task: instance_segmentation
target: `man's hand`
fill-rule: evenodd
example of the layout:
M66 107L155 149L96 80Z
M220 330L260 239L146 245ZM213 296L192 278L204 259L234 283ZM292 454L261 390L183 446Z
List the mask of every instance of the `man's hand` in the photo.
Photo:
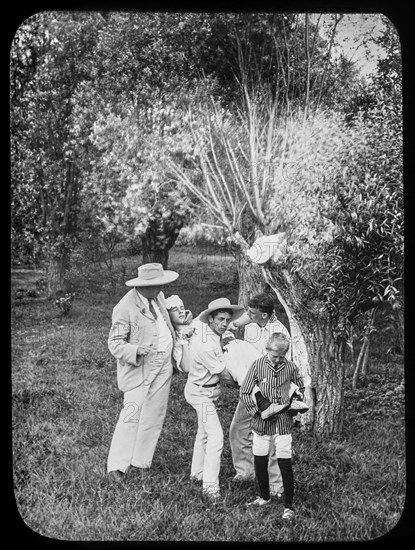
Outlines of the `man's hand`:
M236 332L238 328L237 322L238 321L234 322L231 321L226 329L232 332Z
M152 344L144 344L140 346L138 346L137 351L137 355L144 356L149 355L147 354L151 351L152 345Z

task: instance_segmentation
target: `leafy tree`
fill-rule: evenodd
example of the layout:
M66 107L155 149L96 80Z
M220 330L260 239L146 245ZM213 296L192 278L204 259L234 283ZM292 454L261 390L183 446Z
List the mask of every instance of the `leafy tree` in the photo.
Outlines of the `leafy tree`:
M85 187L88 198L85 202L86 211L93 211L98 224L102 224L107 235L118 235L119 239L137 238L142 242L143 262L156 261L167 267L169 250L174 244L182 227L189 216L192 209L187 196L177 188L171 180L165 160L168 153L181 154L177 149L178 135L182 123L178 114L174 115L169 103L155 97L152 106L143 109L125 104L122 113L114 114L109 108L99 115L93 127L90 139L95 149L91 172Z
M77 87L80 82L90 79L93 72L93 60L92 53L99 27L94 17L86 13L73 14L69 13L42 12L26 20L16 34L11 51L11 144L12 166L12 241L15 245L20 239L38 243L47 261L48 296L63 290L65 270L77 230L77 216L84 158L83 138L84 128L74 115L74 100Z

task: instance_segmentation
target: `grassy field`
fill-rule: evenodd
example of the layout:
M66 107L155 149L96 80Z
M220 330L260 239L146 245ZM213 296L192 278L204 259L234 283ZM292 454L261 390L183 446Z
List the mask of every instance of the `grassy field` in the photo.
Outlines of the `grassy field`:
M123 485L111 485L106 475L106 459L113 431L122 403L122 394L117 390L115 361L108 352L107 341L112 308L127 289L122 282L135 275L140 258L122 259L114 268L116 284L112 295L104 288L105 272L89 281L85 274L70 313L63 317L53 304L34 299L14 299L12 305L12 399L14 490L18 510L25 523L34 531L50 538L78 541L193 541L302 542L339 541L365 541L380 537L395 527L402 513L405 497L405 437L402 357L386 365L381 347L388 344L381 339L372 360L372 372L365 387L353 393L347 386L344 434L338 439L322 439L298 429L294 435L294 455L296 520L288 526L281 519L282 505L275 502L265 509L251 510L244 505L257 494L254 483L234 485L230 481L234 474L227 434L238 396L236 390L225 388L218 404L225 434L220 478L223 500L215 505L202 501L199 487L189 480L190 464L197 417L183 397L184 376L174 375L168 412L151 471L143 478L130 476ZM222 296L237 300L236 269L232 257L199 255L176 249L171 255L169 268L177 270L182 276L168 288L167 296L178 292L195 315L212 299ZM12 274L12 293L19 287L30 288L42 272L20 271Z

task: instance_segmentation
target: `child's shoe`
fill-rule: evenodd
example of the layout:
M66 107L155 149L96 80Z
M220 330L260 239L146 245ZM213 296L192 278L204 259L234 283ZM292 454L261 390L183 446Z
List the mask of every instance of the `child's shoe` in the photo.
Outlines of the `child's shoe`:
M289 403L284 404L280 405L276 403L271 403L271 404L268 408L261 412L261 416L263 420L267 419L271 417L288 409L290 405Z
M294 511L290 508L285 508L282 517L282 519L286 520L291 521L293 520L295 516Z
M249 503L247 503L247 506L264 506L270 504L271 500L271 499L266 500L261 497L258 496L255 500Z
M292 396L290 404L288 409L287 412L293 416L297 414L298 413L304 413L309 410L309 408L305 403L302 398L300 394L295 392Z

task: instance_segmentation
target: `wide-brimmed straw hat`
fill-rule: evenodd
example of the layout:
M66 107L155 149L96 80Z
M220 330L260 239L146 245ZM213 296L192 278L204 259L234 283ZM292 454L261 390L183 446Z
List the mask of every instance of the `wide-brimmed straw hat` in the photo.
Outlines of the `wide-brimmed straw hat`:
M208 321L208 316L215 311L225 309L232 310L233 312L231 320L233 321L240 317L244 310L243 306L235 305L230 303L229 299L225 298L218 298L209 303L208 308L201 312L198 317L202 322L207 323Z
M158 286L167 284L174 281L180 276L176 271L163 270L162 264L156 263L149 263L138 267L138 277L133 279L128 280L125 284L132 287Z
M281 233L270 235L266 235L258 238L246 253L251 260L253 262L257 264L265 264L271 257L276 263L283 254L286 243L286 232L279 232Z

